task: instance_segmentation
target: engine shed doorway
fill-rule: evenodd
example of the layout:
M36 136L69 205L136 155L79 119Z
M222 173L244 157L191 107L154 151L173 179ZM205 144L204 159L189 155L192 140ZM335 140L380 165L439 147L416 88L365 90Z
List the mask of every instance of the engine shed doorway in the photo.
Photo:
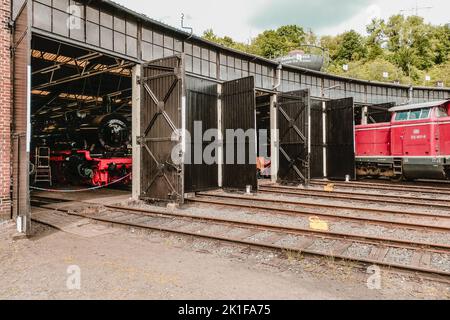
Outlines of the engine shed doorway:
M354 106L353 98L348 98L332 100L316 98L311 99L310 136L310 173L312 179L321 179L338 180L355 179L355 154L354 131L355 119L361 119L361 113L355 112L355 109L361 111L361 108Z
M36 198L77 199L81 201L118 196L130 197L132 176L132 71L135 64L129 61L85 48L76 46L39 35L33 35L31 40L30 75L31 79L30 128L30 164L29 181L32 203L36 203Z
M140 89L140 116L137 140L140 146L139 186L133 189L139 190L138 199L159 203L172 202L183 204L186 194L222 188L236 190L245 190L248 185L257 190L256 168L255 99L254 77L249 77L221 83L185 73L184 55L175 56L154 60L142 65L139 79Z

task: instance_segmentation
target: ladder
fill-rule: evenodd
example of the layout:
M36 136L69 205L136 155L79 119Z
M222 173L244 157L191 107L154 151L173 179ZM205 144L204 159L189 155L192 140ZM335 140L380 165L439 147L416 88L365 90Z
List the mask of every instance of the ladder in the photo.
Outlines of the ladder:
M35 176L34 183L47 182L52 186L52 176L50 162L50 148L46 147L37 147L35 155Z
M403 174L403 159L401 158L394 158L394 165L393 163L394 174L397 176L402 176Z

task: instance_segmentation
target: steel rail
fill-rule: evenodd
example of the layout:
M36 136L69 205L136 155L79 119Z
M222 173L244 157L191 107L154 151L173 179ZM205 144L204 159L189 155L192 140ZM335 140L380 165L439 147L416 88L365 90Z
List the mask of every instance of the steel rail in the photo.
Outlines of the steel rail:
M412 186L402 185L375 183L353 182L341 182L329 181L317 180L309 181L311 185L322 185L334 184L335 186L349 188L364 188L378 190L409 192L428 194L437 194L450 195L450 188L441 188L421 186Z
M342 204L332 204L314 203L298 201L282 200L268 199L264 199L253 197L247 197L243 195L238 196L219 194L201 193L197 193L198 196L208 197L212 197L230 199L236 199L241 200L266 202L278 204L294 205L312 208L324 208L336 210L336 209L351 210L356 211L371 212L385 214L397 214L415 216L423 218L431 218L450 219L450 214L436 214L424 212L406 212L403 210L383 209L379 208L361 207Z
M219 201L207 200L199 198L187 199L188 202L196 203L209 204L246 209L269 211L271 213L276 212L280 214L291 216L301 216L310 217L315 216L315 217L332 219L335 221L339 221L346 220L352 222L369 224L374 225L384 225L388 227L399 227L419 231L431 231L448 232L450 231L450 227L441 226L416 223L402 222L380 219L369 218L335 214L331 214L316 212L309 212L293 209L270 207L259 205L248 205L240 203L235 203L223 201Z
M198 231L184 231L159 225L153 226L142 223L132 223L131 216L125 221L119 221L114 218L105 217L109 213L104 213L100 216L77 213L67 209L39 206L41 208L58 211L69 215L81 217L105 223L110 223L130 227L134 227L152 230L179 234L201 238L224 241L228 242L272 249L293 251L315 256L326 257L347 261L352 261L357 263L374 264L396 269L417 272L439 276L444 276L444 279L436 279L440 281L449 282L446 277L450 277L450 272L435 269L395 263L384 261L385 256L381 259L376 259L353 257L331 252L326 253L315 250L308 249L313 243L303 247L299 247L284 245L277 245L277 241L270 243L259 242L245 240L252 236L244 238L226 236L221 234L203 234ZM219 219L215 218L191 216L182 214L164 213L150 210L126 208L118 206L102 206L107 208L126 212L133 212L134 215L140 218L144 217L165 216L169 219L178 218L208 222L207 226L211 226L211 222L221 225L225 225L242 229L251 229L257 232L270 231L276 233L284 232L286 235L293 234L302 237L302 232L285 232L285 227L260 225L246 222ZM384 243L368 243L380 248L398 248L394 246ZM416 249L418 253L424 253L432 254L436 252L426 248ZM321 239L328 238L320 234L314 238ZM347 240L349 239L338 238L333 240ZM352 243L358 243L359 241L352 241ZM39 223L43 223L42 222L34 220Z
M450 210L450 204L448 200L447 201L438 199L426 199L409 196L378 195L363 193L359 193L335 191L331 192L321 190L303 189L286 187L276 186L261 186L258 191L262 193L275 193L289 195L296 195L309 196L330 199L337 199L361 201L369 202L370 201L378 201L385 203L400 204L398 203L409 205L421 207L427 207L444 208ZM407 200L415 200L413 201L404 201Z
M121 206L106 205L102 205L103 208L142 214L149 214L168 215L172 217L184 218L200 220L205 220L211 222L216 222L242 224L242 225L276 229L288 233L297 233L299 232L334 239L332 240L346 239L350 238L357 242L368 244L390 243L392 247L404 248L409 245L409 249L422 248L433 248L434 253L439 253L450 254L450 245L444 244L437 244L422 242L416 242L391 238L370 236L336 232L315 230L304 228L296 228L284 226L252 222L248 222L231 219L225 219L195 215L162 212L158 211L143 209L126 208ZM53 209L58 209L53 207L47 207L41 206L42 208ZM208 201L204 202L208 204L215 204L214 202ZM225 202L219 202L218 205L224 205ZM85 202L81 202L79 203L90 204Z

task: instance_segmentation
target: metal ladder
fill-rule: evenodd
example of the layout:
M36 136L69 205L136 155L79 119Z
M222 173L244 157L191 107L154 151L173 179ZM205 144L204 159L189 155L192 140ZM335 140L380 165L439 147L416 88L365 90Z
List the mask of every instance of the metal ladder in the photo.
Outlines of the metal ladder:
M394 171L394 174L399 176L403 175L403 159L399 158L395 158L394 161L393 167Z
M35 176L34 183L47 182L52 186L52 175L50 163L50 148L46 147L37 147L35 155Z

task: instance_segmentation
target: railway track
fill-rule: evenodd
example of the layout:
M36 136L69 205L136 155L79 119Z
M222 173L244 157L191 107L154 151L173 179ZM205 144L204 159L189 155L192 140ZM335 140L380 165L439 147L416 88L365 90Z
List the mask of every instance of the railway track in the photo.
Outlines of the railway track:
M450 188L445 188L429 186L422 186L402 185L383 183L354 182L339 182L333 181L315 180L311 180L310 184L317 186L324 186L329 184L333 184L337 187L357 189L367 189L387 191L393 191L408 192L426 194L431 194L450 195Z
M84 206L89 207L93 204L77 203L78 210L59 208L50 202L43 199L33 199L32 206L57 211L66 214L90 219L95 221L191 236L207 239L224 241L258 247L280 250L372 265L376 265L423 274L431 275L440 281L450 283L450 271L433 262L437 259L450 259L450 250L447 246L415 244L411 242L388 239L377 239L352 235L323 232L305 229L282 227L282 226L200 216L174 212L162 212L158 210L125 208L120 206L101 206L103 211L95 214L81 213ZM408 252L408 258L401 262L398 258L399 252ZM354 253L359 248L364 248L364 255L360 253Z
M396 204L409 205L419 207L424 207L450 210L450 202L445 200L429 198L423 198L410 196L388 195L377 195L365 193L336 191L330 192L322 190L302 189L290 187L271 185L265 185L260 187L258 191L262 193L290 195L295 196L308 196L320 198L368 202L371 201L375 201L388 204Z
M223 194L198 193L196 198L188 199L189 202L198 203L213 204L251 209L268 210L274 210L278 212L284 212L294 214L301 214L314 215L332 218L334 217L342 219L358 220L366 222L387 223L399 225L394 221L382 219L373 219L358 217L354 217L347 215L341 215L336 213L328 214L321 212L315 212L296 209L291 209L276 207L268 207L267 204L282 205L289 205L303 208L311 208L316 209L318 208L336 210L345 210L362 213L367 213L367 212L385 215L398 215L431 219L441 219L446 221L450 221L450 214L436 214L424 212L406 212L403 210L398 210L374 208L363 206L361 207L343 204L334 204L312 203L299 200L294 201L288 200L257 198L258 197L239 195ZM425 227L436 230L449 231L448 227L432 225L408 223L404 223L404 226L416 227ZM234 200L241 201L241 203L234 203L229 200ZM259 203L265 205L258 205L254 203ZM217 200L221 199L225 201ZM242 203L247 202L248 204Z
M433 224L394 221L386 219L372 218L339 214L335 213L331 214L320 212L305 211L294 209L267 206L267 205L251 203L251 204L240 202L222 201L205 197L195 197L197 198L187 200L188 202L208 205L231 207L239 209L244 209L257 210L260 212L266 212L270 214L274 214L290 216L300 216L309 217L313 216L334 221L343 221L382 226L408 229L422 231L425 229L429 231L446 232L450 232L450 226L445 226L436 224L432 225ZM264 200L258 201L258 199L247 199L250 201L264 203ZM270 201L268 202L275 203L274 201ZM246 199L240 199L245 201Z

